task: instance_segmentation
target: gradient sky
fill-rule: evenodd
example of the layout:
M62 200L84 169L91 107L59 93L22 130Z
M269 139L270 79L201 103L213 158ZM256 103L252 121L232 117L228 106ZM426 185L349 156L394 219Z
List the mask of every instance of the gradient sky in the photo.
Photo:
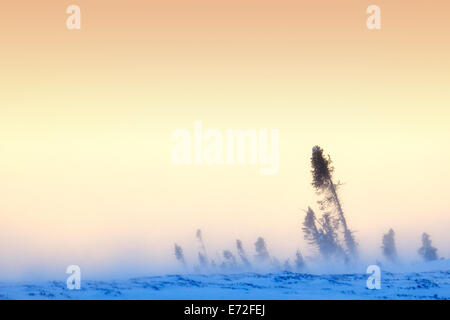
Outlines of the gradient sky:
M395 229L400 254L414 256L423 231L429 232L441 256L450 257L450 205L448 184L450 180L450 36L450 1L359 0L327 1L262 0L60 1L3 0L0 5L0 268L5 273L37 267L65 266L71 264L103 266L121 261L123 269L129 261L143 261L153 266L171 262L173 242L183 244L189 256L195 253L194 232L201 227L212 252L233 247L235 238L241 238L249 251L258 235L268 239L269 249L281 257L292 256L297 248L310 252L300 230L304 210L318 199L311 187L310 158L312 145L319 144L333 157L337 178L346 184L340 189L347 218L365 253L378 257L381 235L391 227ZM175 167L170 160L172 131L181 128L192 130L195 119L212 128L275 128L280 130L280 172L274 176L260 176L257 167L219 166ZM78 3L82 11L82 30L66 30L66 6ZM381 6L382 30L372 32L366 28L366 8L373 3Z

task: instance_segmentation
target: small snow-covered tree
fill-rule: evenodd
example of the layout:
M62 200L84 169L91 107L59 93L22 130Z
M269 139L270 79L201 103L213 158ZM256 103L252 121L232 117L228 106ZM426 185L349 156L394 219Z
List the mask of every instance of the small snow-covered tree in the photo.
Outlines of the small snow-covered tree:
M320 245L321 233L318 228L316 223L316 219L314 211L309 207L307 211L306 210L306 215L303 224L304 237L310 244L319 248L320 250Z
M318 249L323 258L328 259L332 257L344 257L344 251L339 242L336 230L337 230L338 221L328 213L326 213L317 221L314 211L308 207L302 229L304 231L305 239L312 245Z
M204 267L204 268L208 267L208 261L206 257L203 253L199 252L198 255L198 256L200 267Z
M186 262L184 256L183 250L180 245L175 244L174 246L175 256L178 262L179 261L183 266L184 267L186 267Z
M257 241L255 243L255 252L256 250L255 260L259 263L268 262L266 261L270 260L269 252L268 252L265 240L261 237L258 237Z
M246 253L243 247L242 241L238 239L237 241L236 239L236 245L238 254L244 265L247 268L251 267L251 265Z
M228 270L232 270L237 268L237 262L235 257L232 253L232 252L228 250L224 250L223 252L224 262L222 265L222 268Z
M198 254L199 262L200 263L200 267L208 267L209 263L208 264L208 259L206 251L206 248L203 241L202 232L199 228L196 233L196 237L199 243L200 250Z
M296 271L300 271L304 269L305 267L305 262L303 257L300 251L301 250L297 250L296 254L296 258L294 264L295 262L295 267Z
M432 242L429 235L427 233L423 233L422 236L422 246L418 251L419 255L421 255L424 260L427 261L431 261L436 260L438 259L437 250L437 249L432 246Z
M288 271L290 272L292 271L292 267L289 259L285 260L285 261L282 267L283 272L284 271Z
M397 251L395 243L395 233L392 228L387 233L383 235L382 242L382 251L384 256L389 260L393 262L397 261Z

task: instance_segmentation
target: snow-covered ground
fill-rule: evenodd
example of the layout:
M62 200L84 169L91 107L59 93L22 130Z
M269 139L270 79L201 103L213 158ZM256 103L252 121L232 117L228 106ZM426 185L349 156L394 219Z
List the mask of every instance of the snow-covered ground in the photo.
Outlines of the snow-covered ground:
M450 259L415 267L415 271L409 270L402 272L382 272L381 285L381 290L370 290L366 288L366 281L369 275L362 273L340 274L317 274L285 272L261 274L257 273L172 275L143 277L120 281L83 281L81 290L67 290L65 282L57 281L42 283L0 283L0 299L195 299L205 300L214 299L230 299L234 300L249 299L397 299L450 299Z

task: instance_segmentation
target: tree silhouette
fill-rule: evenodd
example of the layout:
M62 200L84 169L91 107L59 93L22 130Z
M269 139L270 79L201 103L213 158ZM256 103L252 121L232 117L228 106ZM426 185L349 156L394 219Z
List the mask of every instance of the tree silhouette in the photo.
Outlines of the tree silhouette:
M397 260L397 252L395 242L395 233L392 228L387 233L383 235L382 242L382 251L384 256L388 259L394 262Z
M332 161L329 155L325 157L323 149L318 146L314 146L311 159L313 181L312 184L319 196L320 194L323 198L319 201L320 209L325 212L323 219L326 227L332 228L336 231L341 224L344 236L344 241L348 253L355 258L357 257L357 244L354 238L353 233L348 226L337 191L339 186L333 180L334 167L332 165ZM331 237L332 234L331 230L325 232ZM336 213L336 217L332 215Z
M421 255L425 261L431 261L436 260L438 259L437 250L437 249L432 246L432 242L429 235L427 233L423 233L422 236L422 246L418 251L419 255Z

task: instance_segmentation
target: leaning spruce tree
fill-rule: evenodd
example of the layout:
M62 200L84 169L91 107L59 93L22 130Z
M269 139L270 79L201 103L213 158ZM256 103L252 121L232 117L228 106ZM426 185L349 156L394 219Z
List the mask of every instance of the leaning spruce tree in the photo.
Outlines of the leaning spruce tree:
M236 242L237 251L239 256L243 263L246 268L250 268L251 266L250 262L245 251L241 240L237 239Z
M325 157L324 154L323 149L318 146L314 146L311 159L313 180L312 184L318 194L323 196L323 200L319 201L322 210L330 210L336 213L340 225L342 226L344 235L344 241L348 254L354 258L357 258L357 245L352 232L349 228L342 208L341 202L338 196L337 191L339 185L334 183L333 178L334 167L332 166L332 162L330 156Z
M199 228L196 233L196 237L199 244L200 250L198 253L198 257L200 265L200 267L204 267L204 268L208 267L209 263L208 262L208 258L205 245L203 241L202 232Z

